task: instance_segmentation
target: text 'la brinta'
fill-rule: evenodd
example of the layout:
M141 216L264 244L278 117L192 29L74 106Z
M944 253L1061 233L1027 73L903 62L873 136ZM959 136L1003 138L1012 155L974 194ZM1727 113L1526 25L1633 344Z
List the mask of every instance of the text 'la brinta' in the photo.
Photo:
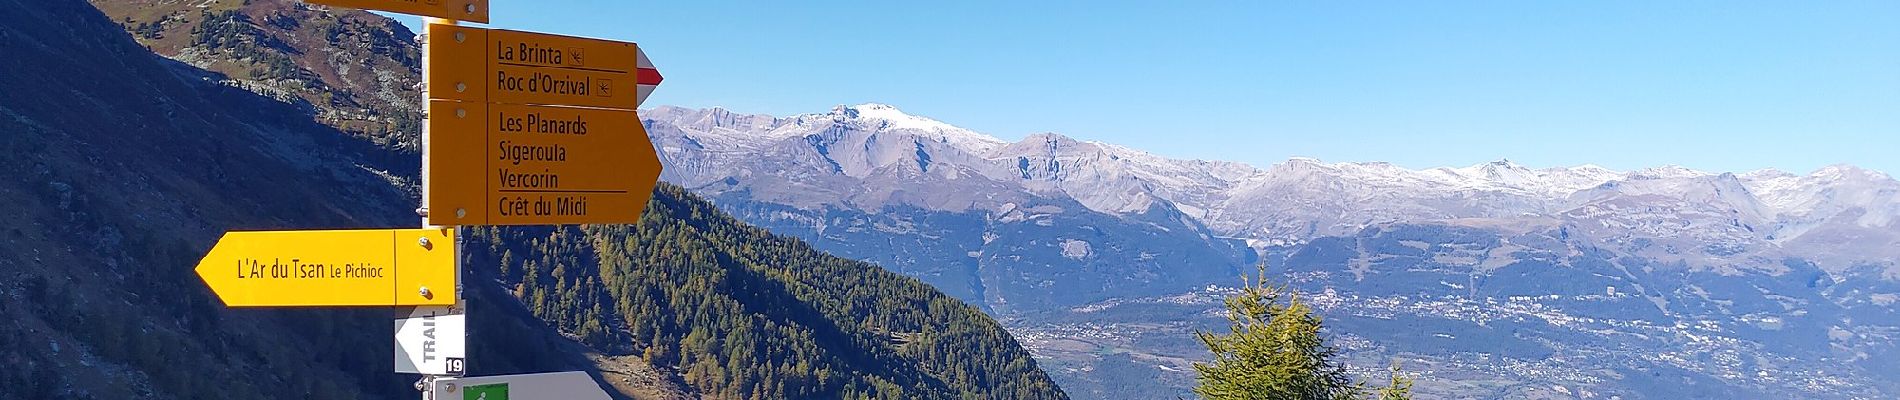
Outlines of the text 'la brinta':
M545 47L538 43L521 42L511 47L507 43L497 42L495 53L498 61L511 61L529 63L560 65L565 65L562 50L557 48Z

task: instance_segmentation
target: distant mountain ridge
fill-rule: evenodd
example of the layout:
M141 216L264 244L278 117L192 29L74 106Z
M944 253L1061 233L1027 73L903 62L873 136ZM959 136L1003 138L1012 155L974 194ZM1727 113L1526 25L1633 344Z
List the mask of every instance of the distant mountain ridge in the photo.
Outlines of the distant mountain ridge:
M661 106L642 115L662 130L655 138L676 168L667 171L668 180L716 193L745 189L752 199L803 208L839 203L867 209L897 204L953 213L978 209L997 214L1031 196L1075 201L1093 212L1116 216L1142 214L1156 208L1177 211L1213 236L1252 240L1256 246L1296 244L1315 237L1348 234L1378 223L1473 219L1564 219L1570 222L1602 225L1618 219L1657 217L1627 207L1665 207L1679 212L1670 217L1694 232L1667 232L1653 226L1646 234L1670 237L1683 235L1801 253L1818 244L1801 238L1811 233L1840 235L1846 232L1883 237L1863 249L1869 257L1839 259L1838 266L1887 260L1898 253L1878 248L1896 238L1895 215L1900 215L1900 182L1885 174L1847 165L1830 166L1802 176L1768 169L1739 174L1703 172L1671 165L1622 173L1597 166L1531 169L1505 159L1461 168L1408 169L1385 163L1327 163L1299 157L1263 169L1236 162L1169 159L1113 144L1077 140L1053 133L1035 134L1013 143L904 112L883 103L836 107L832 112L782 117L739 114L719 108L700 110ZM1694 218L1732 219L1733 229L1701 221ZM911 183L905 193L890 193L888 183ZM1621 221L1630 229L1643 229L1637 221ZM758 167L790 161L783 169ZM763 182L768 176L785 182Z
M1073 396L1080 398L1165 398L1188 395L1192 361L1206 356L1190 339L1195 330L1216 328L1220 289L1263 258L1289 284L1309 293L1337 325L1354 357L1375 366L1400 357L1422 374L1420 393L1440 397L1525 398L1708 398L1767 397L1853 398L1893 393L1883 355L1900 353L1893 330L1900 329L1900 267L1900 183L1883 173L1842 164L1800 175L1772 170L1715 174L1671 165L1624 172L1593 166L1534 169L1504 159L1465 167L1410 169L1386 163L1329 163L1300 157L1262 168L1235 162L1168 159L1125 147L1045 133L1010 142L873 103L785 117L741 114L722 109L655 108L642 114L669 167L664 178L707 196L741 219L807 240L837 255L874 261L976 303L1003 319ZM1819 380L1867 384L1806 385Z
M992 154L1027 154L1040 150L1020 143L1006 146L1002 141L935 121L903 114L886 105L868 105L784 118L735 114L721 110L653 109L642 114L668 168L662 177L714 198L747 221L821 243L826 249L859 248L862 252L844 252L922 279L945 291L992 310L1034 309L1063 304L1078 304L1130 293L1157 294L1232 275L1235 266L1250 262L1242 241L1217 239L1216 234L1168 202L1154 200L1141 180L1104 177L1095 187L1106 191L1074 191L1078 196L1052 195L1069 189L1063 177L1092 169L1064 169L1065 161L1036 157L998 158ZM1099 207L1123 211L1115 214L1091 211ZM1142 251L1161 243L1168 251Z

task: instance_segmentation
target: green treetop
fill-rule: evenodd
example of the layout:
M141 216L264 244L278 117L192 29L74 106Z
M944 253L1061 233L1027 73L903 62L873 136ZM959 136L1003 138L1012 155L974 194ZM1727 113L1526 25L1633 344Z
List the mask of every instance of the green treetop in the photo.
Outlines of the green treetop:
M1391 384L1372 393L1364 384L1353 381L1337 358L1337 350L1325 344L1321 336L1322 321L1297 295L1283 288L1267 284L1263 265L1259 278L1244 278L1242 291L1224 300L1231 328L1228 334L1197 332L1197 337L1214 355L1212 363L1195 363L1198 384L1194 391L1204 398L1214 400L1322 400L1370 398L1376 394L1378 399L1410 399L1410 379L1400 376L1395 364Z

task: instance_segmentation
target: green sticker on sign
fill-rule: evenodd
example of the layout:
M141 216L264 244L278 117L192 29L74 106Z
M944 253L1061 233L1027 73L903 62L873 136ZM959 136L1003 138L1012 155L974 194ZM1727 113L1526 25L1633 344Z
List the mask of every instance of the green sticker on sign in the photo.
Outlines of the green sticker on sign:
M464 400L508 400L509 396L508 383L497 383L484 385L468 386L464 388Z

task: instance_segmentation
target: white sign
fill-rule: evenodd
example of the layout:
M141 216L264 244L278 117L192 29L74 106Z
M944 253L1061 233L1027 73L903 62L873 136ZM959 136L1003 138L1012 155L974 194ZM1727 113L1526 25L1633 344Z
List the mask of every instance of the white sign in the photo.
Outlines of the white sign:
M460 306L447 307L419 307L397 310L394 322L395 350L394 364L396 373L415 373L429 375L462 376L466 371L466 310Z
M607 393L585 372L572 371L568 372L435 379L429 389L432 399L441 400L611 400Z

